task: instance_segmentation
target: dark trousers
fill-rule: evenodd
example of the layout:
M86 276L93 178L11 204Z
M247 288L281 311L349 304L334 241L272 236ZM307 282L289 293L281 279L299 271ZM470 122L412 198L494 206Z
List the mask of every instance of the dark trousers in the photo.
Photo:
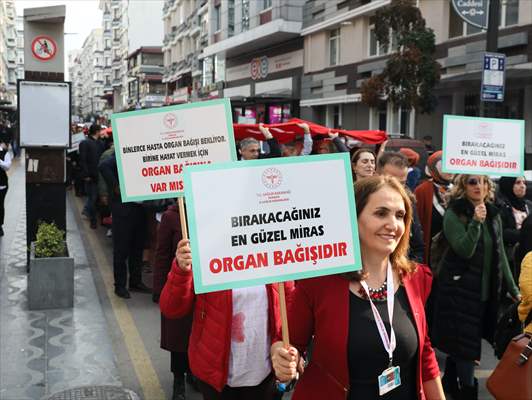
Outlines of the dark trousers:
M142 280L142 262L143 246L146 226L145 221L145 213L143 207L137 204L130 204L114 203L112 207L112 226L113 248L113 267L114 271L115 287L126 288L128 269L129 271L129 286L140 284Z
M4 206L5 198L8 190L7 186L5 189L0 189L0 227L4 224L5 208Z
M186 373L190 373L188 360L188 356L187 352L177 352L171 351L171 371L176 375L182 376Z
M96 222L96 205L98 193L98 187L96 182L92 181L85 181L85 187L87 198L86 204L84 210L87 213L90 220Z
M270 400L274 399L276 394L275 381L273 374L269 374L258 386L244 387L233 387L225 386L221 393L214 388L199 379L198 384L201 394L202 393L204 400L247 400L251 399L256 400Z

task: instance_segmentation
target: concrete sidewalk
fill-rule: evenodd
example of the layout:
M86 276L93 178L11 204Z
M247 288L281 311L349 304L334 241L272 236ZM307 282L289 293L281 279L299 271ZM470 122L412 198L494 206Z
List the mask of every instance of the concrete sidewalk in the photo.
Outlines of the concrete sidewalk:
M95 385L110 385L117 388L122 387L108 330L108 325L103 312L77 224L72 212L74 205L67 201L67 240L70 253L75 259L75 296L73 309L58 309L42 311L28 311L27 306L26 287L27 283L26 264L26 225L24 159L13 162L9 178L9 189L6 200L6 220L4 226L5 235L0 242L0 400L39 399L72 388Z

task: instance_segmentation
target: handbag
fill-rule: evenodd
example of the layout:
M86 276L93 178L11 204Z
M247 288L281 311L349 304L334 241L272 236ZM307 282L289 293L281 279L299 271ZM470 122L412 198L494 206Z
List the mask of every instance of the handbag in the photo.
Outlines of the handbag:
M488 391L498 400L528 400L532 399L532 359L532 336L528 334L521 334L512 339L507 348L502 358L491 375L488 379L486 384Z
M510 305L498 320L494 336L494 340L493 344L494 352L497 358L501 359L508 345L515 336L522 332L522 327L528 325L532 320L532 310L528 315L523 325L518 317L518 309L520 302L517 302Z

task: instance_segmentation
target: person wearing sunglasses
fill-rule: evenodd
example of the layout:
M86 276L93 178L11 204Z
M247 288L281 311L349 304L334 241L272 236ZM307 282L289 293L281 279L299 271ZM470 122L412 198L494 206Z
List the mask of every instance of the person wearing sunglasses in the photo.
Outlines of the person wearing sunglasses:
M512 298L518 300L520 295L510 270L505 252L503 240L502 224L498 208L493 205L494 184L488 177L475 175L458 175L450 194L450 201L443 220L443 232L450 247L443 257L438 277L439 290L435 305L432 334L433 345L448 354L443 381L444 388L453 398L464 399L478 399L478 383L474 377L475 362L481 359L481 339L483 338L492 343L498 312L503 279Z

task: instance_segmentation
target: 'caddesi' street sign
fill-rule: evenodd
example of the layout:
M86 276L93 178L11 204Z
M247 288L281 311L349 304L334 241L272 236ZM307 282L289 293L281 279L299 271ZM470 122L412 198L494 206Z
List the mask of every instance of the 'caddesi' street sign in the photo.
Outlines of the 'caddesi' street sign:
M452 4L457 14L465 21L471 25L483 29L487 29L488 19L489 0L452 0Z

